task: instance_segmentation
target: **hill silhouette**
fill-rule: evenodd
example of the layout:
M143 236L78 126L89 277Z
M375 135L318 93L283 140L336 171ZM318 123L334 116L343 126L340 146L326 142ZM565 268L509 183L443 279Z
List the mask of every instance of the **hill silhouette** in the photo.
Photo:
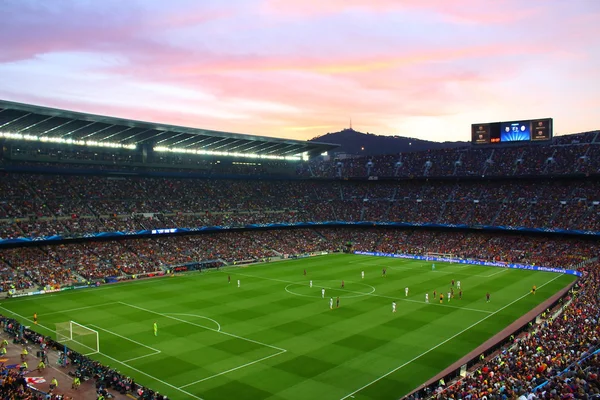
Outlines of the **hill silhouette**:
M400 136L386 136L359 132L349 128L338 132L330 133L311 139L320 142L338 144L342 145L332 151L335 153L345 153L355 155L372 155L391 154L449 148L453 148L468 145L468 142L437 142Z

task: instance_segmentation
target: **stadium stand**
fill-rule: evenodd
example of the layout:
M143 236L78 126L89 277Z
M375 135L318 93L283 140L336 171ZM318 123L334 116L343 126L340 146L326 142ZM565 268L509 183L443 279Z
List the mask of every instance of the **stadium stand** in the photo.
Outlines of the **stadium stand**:
M357 157L338 159L314 158L305 166L298 168L298 174L307 177L337 178L376 177L416 178L421 177L496 177L586 175L600 173L600 163L598 157L600 141L600 131L582 133L555 137L550 144L536 145L523 145L495 148L479 148L467 147L390 155Z
M591 178L539 180L462 180L457 182L443 180L383 182L333 182L282 180L271 181L95 176L22 174L5 172L0 178L0 239L47 237L58 235L73 238L100 232L132 232L162 228L197 228L205 226L244 226L252 224L339 221L397 222L476 226L500 226L514 228L536 228L591 231L600 231L600 181Z
M99 281L128 280L140 275L161 275L176 268L203 268L292 257L313 252L355 250L422 255L434 252L452 254L459 258L577 269L584 273L575 288L541 325L533 326L476 366L466 378L426 387L409 398L511 399L599 398L598 319L600 311L598 291L600 211L600 131L555 137L549 144L490 148L462 148L366 157L319 157L320 153L334 149L335 145L254 137L91 116L0 101L0 239L6 241L0 248L0 291L23 291ZM94 372L113 387L148 400L161 398L116 372L74 352L70 355L82 376ZM153 147L160 139L166 148L185 143L195 153L157 152ZM135 235L139 231L187 228L187 235ZM290 224L320 223L308 229L263 229L269 224ZM91 136L96 144L55 143L47 139L51 134L77 142ZM4 329L15 333L17 321L1 318ZM1 394L14 397L19 388L3 384ZM93 237L102 232L120 232L118 239ZM195 232L208 227L226 227L225 232ZM244 150L260 157L222 155ZM308 161L291 160L303 152L313 157ZM13 371L4 371L13 383L20 377ZM402 229L386 227L387 223L402 223ZM343 222L364 225L360 227L341 226ZM532 235L522 229L539 231L540 235ZM444 230L423 229L428 224ZM321 226L325 222L340 226Z

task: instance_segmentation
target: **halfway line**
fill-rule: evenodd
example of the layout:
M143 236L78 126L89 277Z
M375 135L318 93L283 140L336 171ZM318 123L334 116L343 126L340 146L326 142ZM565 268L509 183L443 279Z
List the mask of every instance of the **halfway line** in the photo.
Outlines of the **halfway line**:
M438 306L457 309L471 311L488 314L492 314L492 311L483 310L472 308L457 306L446 304L438 304L434 302L426 303L427 302L412 299L408 299L400 297L395 297L383 295L372 293L367 293L354 291L343 289L344 292L358 294L366 296L370 296L390 299L399 301L403 301L433 306ZM307 286L306 282L296 282L272 278L263 277L252 275L240 273L235 274L254 278L275 281L285 283ZM335 288L319 286L325 289L332 290L343 290ZM319 282L316 279L315 282Z

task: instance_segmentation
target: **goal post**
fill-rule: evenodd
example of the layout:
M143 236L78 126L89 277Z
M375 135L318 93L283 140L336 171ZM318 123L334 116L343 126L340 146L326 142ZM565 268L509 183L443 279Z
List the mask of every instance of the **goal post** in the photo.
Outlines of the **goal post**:
M425 253L426 260L442 259L446 259L453 260L457 259L455 255L450 253L442 253L429 252Z
M100 352L99 343L99 332L73 321L69 321L56 324L56 338L57 342L67 347L84 355L90 355Z
M427 268L431 267L432 271L435 270L434 264L435 266L436 261L440 261L447 262L453 264L456 259L454 254L446 253L428 252L424 254L426 264L423 266Z

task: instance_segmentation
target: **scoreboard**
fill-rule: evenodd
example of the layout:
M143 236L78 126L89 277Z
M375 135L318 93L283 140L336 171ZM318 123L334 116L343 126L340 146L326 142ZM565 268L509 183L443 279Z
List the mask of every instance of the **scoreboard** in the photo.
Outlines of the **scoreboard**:
M472 144L477 145L497 144L518 142L522 143L527 142L534 142L547 141L551 140L553 136L553 132L552 128L553 122L552 118L543 119L503 122L472 124Z

